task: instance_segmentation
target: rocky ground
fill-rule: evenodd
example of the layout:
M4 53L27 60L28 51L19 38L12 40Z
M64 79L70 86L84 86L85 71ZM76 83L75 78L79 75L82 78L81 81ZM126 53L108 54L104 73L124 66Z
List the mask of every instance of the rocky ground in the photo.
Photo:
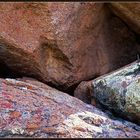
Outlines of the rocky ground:
M77 2L59 3L55 2L45 3L28 3L24 2L18 3L0 3L0 94L0 136L5 138L14 137L64 138L140 138L140 83L140 60L139 56L140 50L139 32L140 18L140 4L136 3L131 4L127 3L110 3L106 4L102 3Z
M54 137L88 138L103 137L113 138L114 137L140 137L140 126L120 119L116 119L113 115L103 112L95 107L91 105L86 104L79 100L64 93L52 88L33 79L29 80L23 79L16 80L6 78L8 79L0 79L0 107L1 105L0 112L0 136L3 137Z

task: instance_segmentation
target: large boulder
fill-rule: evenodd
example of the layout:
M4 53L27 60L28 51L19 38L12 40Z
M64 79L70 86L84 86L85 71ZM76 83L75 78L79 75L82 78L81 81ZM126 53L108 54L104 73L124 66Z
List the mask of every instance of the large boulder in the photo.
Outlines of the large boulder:
M117 115L135 122L135 123L140 124L140 64L139 60L126 66L122 68L117 70L110 73L97 78L91 81L87 82L84 83L83 90L84 91L82 96L89 96L89 92L91 97L92 102L91 102L93 105L101 107L101 105L106 108L107 108L112 111ZM80 95L79 91L80 91L83 84L81 83L77 88L75 92L75 96L78 95ZM88 92L84 89L87 89L88 87Z
M65 137L68 138L83 138L90 137L88 138L103 137L109 138L130 137L140 137L140 127L137 125L118 118L113 117L111 113L104 113L100 110L90 105L86 104L79 100L64 93L50 87L33 79L23 78L25 79L0 79L0 137L31 137L54 138L58 137L61 138Z
M101 75L124 65L134 60L137 52L134 35L121 20L114 16L104 4L94 3L88 3L78 2L76 3L71 2L67 3L0 3L0 58L5 62L8 67L17 72L19 72L25 75L31 76L51 85L54 85L64 90L78 83L83 80L88 80L99 75Z
M108 4L112 11L123 20L132 28L135 32L140 34L140 3L121 3L117 2L119 3L112 3Z

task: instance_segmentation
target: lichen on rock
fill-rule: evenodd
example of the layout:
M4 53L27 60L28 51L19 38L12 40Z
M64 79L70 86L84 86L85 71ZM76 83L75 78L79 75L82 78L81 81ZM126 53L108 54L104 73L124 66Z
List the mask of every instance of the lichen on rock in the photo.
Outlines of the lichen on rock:
M93 80L92 84L93 88L93 92L92 93L93 97L97 99L100 103L104 105L109 109L113 110L115 112L119 115L129 119L129 120L134 121L138 123L140 123L139 118L140 120L140 83L138 82L140 77L139 66L139 62L135 62L127 66L116 71L106 75Z

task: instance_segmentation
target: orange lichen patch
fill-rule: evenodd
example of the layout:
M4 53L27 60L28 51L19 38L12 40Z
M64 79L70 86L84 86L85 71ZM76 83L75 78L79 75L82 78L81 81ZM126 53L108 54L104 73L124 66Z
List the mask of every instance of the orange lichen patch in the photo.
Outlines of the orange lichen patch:
M56 132L60 135L66 135L67 132L63 130L60 130Z
M28 84L27 89L32 90L33 90L33 87L29 85Z
M56 131L55 130L55 128L53 127L45 127L47 128L43 128L43 131L47 133L52 132Z
M38 124L30 123L27 124L27 129L39 129L40 127Z
M12 118L17 118L21 116L21 113L17 111L13 111L15 112L11 112L11 114L10 114Z

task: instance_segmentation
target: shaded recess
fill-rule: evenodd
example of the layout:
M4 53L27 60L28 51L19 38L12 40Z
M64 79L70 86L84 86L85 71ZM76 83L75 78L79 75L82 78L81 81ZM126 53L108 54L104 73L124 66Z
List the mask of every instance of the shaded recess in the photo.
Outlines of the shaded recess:
M12 70L1 60L0 61L0 78L22 78L23 76L17 72L16 72Z

